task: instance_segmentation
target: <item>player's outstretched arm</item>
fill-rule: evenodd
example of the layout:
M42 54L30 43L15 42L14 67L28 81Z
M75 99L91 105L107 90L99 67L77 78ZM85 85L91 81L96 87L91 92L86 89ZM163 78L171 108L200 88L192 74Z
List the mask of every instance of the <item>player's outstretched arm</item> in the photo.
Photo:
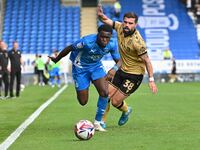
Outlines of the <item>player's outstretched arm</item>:
M112 28L113 24L113 21L104 14L103 11L102 6L99 4L97 8L97 14L100 21L106 24L111 26Z
M157 87L154 81L153 74L153 68L150 60L148 56L148 54L145 54L141 56L142 59L145 63L146 67L149 77L149 86L152 92L152 93L156 94L158 90L157 91Z
M58 55L57 57L47 56L55 63L56 63L64 57L69 54L69 51L70 53L73 49L72 45L68 46L61 51Z

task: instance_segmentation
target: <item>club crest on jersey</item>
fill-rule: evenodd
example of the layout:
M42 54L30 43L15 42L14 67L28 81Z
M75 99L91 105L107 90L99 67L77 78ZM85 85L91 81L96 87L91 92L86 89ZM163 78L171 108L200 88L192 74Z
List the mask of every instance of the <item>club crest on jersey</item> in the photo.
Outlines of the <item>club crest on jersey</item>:
M76 45L77 47L77 48L81 49L79 48L83 48L83 43L81 42Z

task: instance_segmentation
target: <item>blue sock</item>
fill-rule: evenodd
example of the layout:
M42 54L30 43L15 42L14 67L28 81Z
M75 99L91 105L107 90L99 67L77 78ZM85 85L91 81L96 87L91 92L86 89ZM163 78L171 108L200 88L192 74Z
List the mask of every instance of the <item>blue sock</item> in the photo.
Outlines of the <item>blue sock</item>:
M57 79L57 85L60 85L61 83L60 79Z
M51 77L50 80L52 85L56 84L55 83L55 81L54 77Z
M100 95L97 103L97 110L95 118L96 121L101 121L104 113L107 106L108 101L108 97L102 97Z

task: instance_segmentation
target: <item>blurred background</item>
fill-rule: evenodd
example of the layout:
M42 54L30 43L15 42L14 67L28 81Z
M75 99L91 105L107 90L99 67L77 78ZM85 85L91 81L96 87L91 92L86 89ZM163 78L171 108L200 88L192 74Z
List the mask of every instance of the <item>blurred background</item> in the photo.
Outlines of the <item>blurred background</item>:
M34 62L36 54L42 55L42 58L46 61L48 55L51 55L56 48L59 52L68 45L76 41L85 35L97 32L97 27L102 23L97 20L96 8L98 3L102 4L105 14L113 20L118 21L122 21L124 12L134 12L139 16L139 20L137 28L142 35L147 45L149 55L152 61L157 82L177 82L200 81L200 51L199 47L200 37L200 0L129 0L100 0L102 1L94 0L1 0L0 3L0 37L8 46L8 50L12 49L13 40L19 42L19 48L22 53L22 57L24 61L23 78L22 77L23 84L31 84L34 82L32 78L34 74ZM67 57L62 60L61 70L63 82L71 82L71 64ZM112 68L113 64L111 58L108 54L103 59L106 69ZM173 65L176 65L175 78L171 76ZM116 31L113 36L116 41ZM144 82L148 79L145 77Z

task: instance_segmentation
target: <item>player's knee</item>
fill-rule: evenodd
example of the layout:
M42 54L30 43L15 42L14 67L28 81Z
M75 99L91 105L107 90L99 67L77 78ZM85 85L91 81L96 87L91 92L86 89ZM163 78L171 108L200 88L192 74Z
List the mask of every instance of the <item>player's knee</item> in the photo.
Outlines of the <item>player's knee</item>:
M87 104L87 101L80 101L79 99L79 104L83 106Z
M84 98L80 98L78 97L79 104L83 106L87 104L88 99Z
M113 106L117 108L120 104L119 102L112 99L112 101L111 101Z
M103 90L99 93L101 97L108 97L108 95L109 95L107 90Z

